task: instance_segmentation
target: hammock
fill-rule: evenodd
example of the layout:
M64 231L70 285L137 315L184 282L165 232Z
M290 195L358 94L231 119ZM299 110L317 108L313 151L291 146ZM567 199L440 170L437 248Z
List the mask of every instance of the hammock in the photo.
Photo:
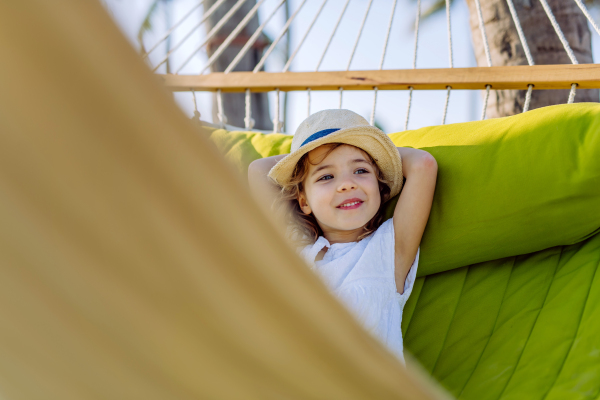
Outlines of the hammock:
M0 311L0 391L2 399L263 399L267 398L396 399L442 399L443 395L405 368L354 321L310 272L255 205L235 173L212 145L183 114L140 60L98 2L73 0L25 0L16 2L0 2L0 44L5 59L0 64Z

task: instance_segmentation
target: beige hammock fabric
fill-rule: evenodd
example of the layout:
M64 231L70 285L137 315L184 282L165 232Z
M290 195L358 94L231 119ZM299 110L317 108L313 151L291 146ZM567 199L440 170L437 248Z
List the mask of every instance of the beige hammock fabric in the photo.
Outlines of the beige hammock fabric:
M295 255L249 197L242 180L180 110L127 43L98 2L87 0L22 0L0 2L0 256L0 399L310 399L442 399L437 389L408 372L351 318Z

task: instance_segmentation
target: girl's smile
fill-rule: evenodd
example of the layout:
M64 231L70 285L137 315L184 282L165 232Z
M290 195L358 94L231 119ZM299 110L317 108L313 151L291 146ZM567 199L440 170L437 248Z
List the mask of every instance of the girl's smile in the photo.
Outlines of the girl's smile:
M362 205L363 201L357 198L353 198L345 201L337 207L343 210L355 209L361 206Z

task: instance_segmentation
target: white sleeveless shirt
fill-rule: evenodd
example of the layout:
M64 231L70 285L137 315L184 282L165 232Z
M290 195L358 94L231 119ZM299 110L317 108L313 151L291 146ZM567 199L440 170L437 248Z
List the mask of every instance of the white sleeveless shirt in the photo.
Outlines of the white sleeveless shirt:
M374 233L358 242L330 244L322 235L314 244L305 246L299 253L321 277L334 293L367 330L382 341L387 347L404 362L401 325L403 308L411 293L416 276L420 251L420 246L405 281L403 294L398 294L395 282L395 243L393 221L389 218ZM325 247L329 248L321 261L315 261L316 256Z

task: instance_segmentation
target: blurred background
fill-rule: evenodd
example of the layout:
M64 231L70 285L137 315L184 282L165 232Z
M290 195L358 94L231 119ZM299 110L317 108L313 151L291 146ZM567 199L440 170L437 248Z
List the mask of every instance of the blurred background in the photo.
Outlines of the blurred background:
M199 4L199 0L101 0L132 45L141 54L147 51L165 35L169 28ZM437 0L422 0L417 57L417 68L449 68L449 54L445 2ZM473 11L473 0L453 0L451 7L451 25L454 67L470 67L486 65L482 49L473 50L481 45L476 16L469 16ZM207 32L235 1L228 0L214 16L193 32L156 72L173 74L192 53L192 59L180 70L179 74L200 74L209 56L237 23L229 23L207 47L194 53L195 49L203 42ZM350 70L377 70L379 66L393 0L373 0ZM383 69L412 69L414 45L414 28L417 11L417 0L398 0ZM319 70L345 70L369 2L365 0L351 0ZM329 0L291 65L290 71L314 71L345 3L341 0ZM265 63L264 71L280 72L291 54L296 48L322 4L322 0L307 0L296 16L288 32ZM404 130L409 91L378 91L375 123L387 133ZM414 91L408 128L413 129L441 123L447 91ZM560 18L576 22L569 14L572 10L554 10L558 20L581 63L592 62L600 57L600 39L593 28L582 37L582 26L565 27ZM481 119L484 91L455 91L451 93L446 123L455 123ZM290 14L296 12L302 0L290 0L280 7L266 25L263 36L256 43L246 61L255 65L265 49L278 35ZM201 21L204 10L216 1L206 0L146 59L153 68ZM307 92L299 91L281 95L279 100L284 131L291 134L307 115ZM519 51L518 44L506 44L501 40L494 40L494 26L487 27L494 66L526 64L523 54L512 55L511 46ZM253 116L257 129L271 130L275 107L275 95L272 91L265 100L253 97ZM344 91L343 108L351 109L369 119L373 103L373 91ZM541 61L535 53L553 45L543 46L543 35L530 34L540 24L522 21L534 58L538 64L570 63L558 41L557 51L562 59ZM339 106L339 91L312 91L310 113ZM196 92L198 107L204 121L215 122L214 94L205 92ZM249 37L279 4L279 0L265 0L259 8L258 18L250 22L244 33ZM226 111L229 124L243 127L243 101L236 103L225 96L223 100L235 109ZM174 93L175 100L187 115L193 116L194 105L191 92ZM514 114L522 107L523 93L516 93L514 98L505 98L509 109L491 117ZM580 42L591 42L591 54L584 54L570 38L569 28ZM499 16L488 16L495 0L481 0L485 23ZM257 0L249 0L231 20L239 22ZM537 10L530 0L515 0L516 9ZM596 22L600 14L596 3L588 1L587 5ZM225 58L214 65L213 70L222 70L229 64ZM598 101L598 91L592 91L585 101ZM503 101L501 97L491 94L491 101ZM582 101L586 99L579 91L575 101ZM534 102L538 92L534 92L531 108L536 108ZM535 37L541 37L542 45L535 43ZM584 18L578 25L588 25ZM245 70L243 63L235 70ZM260 110L261 103L266 110Z

